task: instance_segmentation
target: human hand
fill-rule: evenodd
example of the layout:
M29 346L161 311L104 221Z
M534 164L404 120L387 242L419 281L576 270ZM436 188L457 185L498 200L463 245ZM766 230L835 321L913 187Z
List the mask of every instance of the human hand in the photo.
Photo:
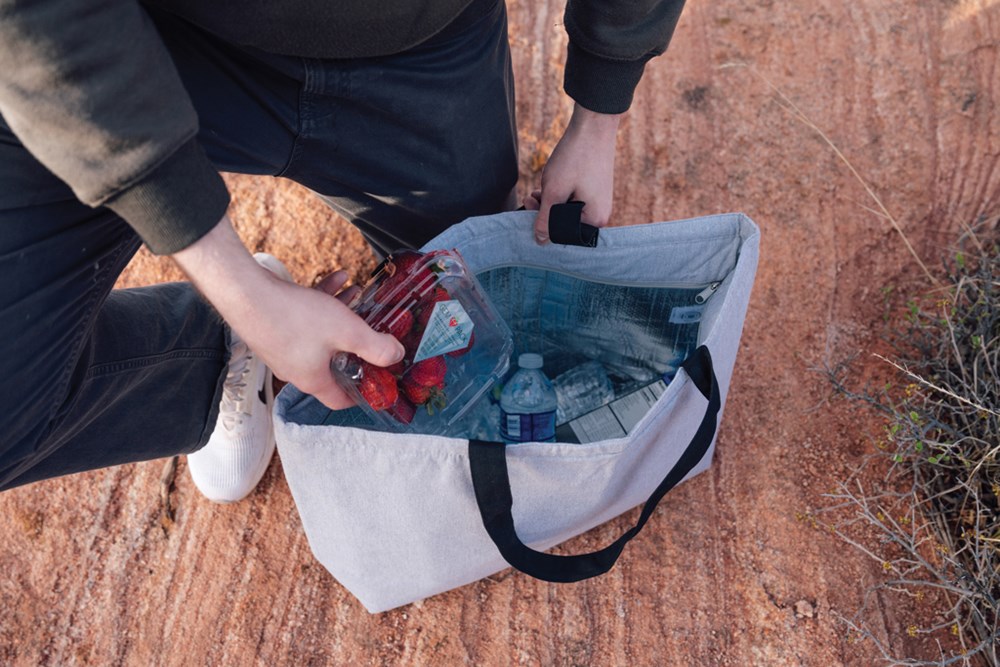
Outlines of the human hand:
M570 122L542 172L541 189L533 191L524 201L525 208L538 211L535 226L536 241L541 244L549 242L548 223L549 211L552 205L566 202L572 199L585 202L581 217L582 222L599 227L606 226L612 211L615 140L621 115L598 114L576 104Z
M355 401L337 385L330 370L331 359L339 351L352 352L375 365L388 366L401 359L404 353L402 345L389 334L375 332L346 305L355 290L340 291L347 279L346 273L338 272L326 278L315 288L311 289L283 281L256 263L240 242L226 217L208 235L173 256L199 289L254 352L259 355L277 376L314 396L332 410L353 406Z

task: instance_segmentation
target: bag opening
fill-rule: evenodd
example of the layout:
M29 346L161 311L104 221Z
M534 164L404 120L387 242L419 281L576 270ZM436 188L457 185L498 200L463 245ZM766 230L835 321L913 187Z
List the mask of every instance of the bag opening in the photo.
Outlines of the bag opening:
M644 285L592 280L580 275L535 266L507 265L479 272L476 278L514 334L514 361L523 351L543 354L545 373L551 380L590 361L600 363L611 382L616 397L624 396L660 379L669 382L683 362L710 331L720 308L709 306L725 299L727 273L697 284ZM330 410L311 397L305 396L286 412L288 422L305 425L332 425L377 430L370 418L358 408L336 411ZM481 398L480 403L455 425L454 438L483 437L482 423L499 398L498 388Z

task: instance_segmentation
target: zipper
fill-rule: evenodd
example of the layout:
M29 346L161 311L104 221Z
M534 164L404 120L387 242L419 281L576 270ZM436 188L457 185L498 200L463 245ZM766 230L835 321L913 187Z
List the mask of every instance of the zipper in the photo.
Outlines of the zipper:
M701 305L705 303L718 289L722 284L721 280L716 282L713 282L695 296L694 300L696 304Z
M504 263L486 267L475 271L475 275L502 268L523 268L534 269L559 274L587 282L614 286L659 289L703 289L695 298L696 303L700 305L712 295L722 283L722 281L714 281L710 283L661 283L651 284L647 282L633 282L615 281L602 279L596 280L593 276L555 269L545 266L521 263L514 264L510 263Z

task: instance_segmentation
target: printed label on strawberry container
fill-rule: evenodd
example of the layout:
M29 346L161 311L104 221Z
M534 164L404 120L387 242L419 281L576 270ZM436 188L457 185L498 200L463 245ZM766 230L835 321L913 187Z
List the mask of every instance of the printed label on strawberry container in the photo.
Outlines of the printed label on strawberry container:
M429 358L468 347L472 335L474 324L460 302L455 300L436 302L413 360L414 363Z

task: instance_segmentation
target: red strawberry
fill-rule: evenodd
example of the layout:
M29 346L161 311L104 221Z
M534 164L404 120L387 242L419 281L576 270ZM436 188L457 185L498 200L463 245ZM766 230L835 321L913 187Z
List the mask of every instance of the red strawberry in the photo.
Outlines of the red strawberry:
M371 298L377 303L386 305L407 307L411 305L410 300L417 300L430 291L434 290L437 282L436 275L444 270L434 259L446 251L434 251L426 254L411 250L399 250L383 263L372 286L365 291L371 291Z
M434 309L433 304L427 304L422 306L416 319L416 326L417 330L423 331L427 326Z
M429 293L422 298L418 304L419 314L416 320L418 328L422 329L426 327L429 320L433 312L435 304L439 302L451 300L451 296L443 287L437 286Z
M446 361L441 355L422 360L412 365L406 375L415 383L425 387L433 387L441 385L444 381L447 369Z
M438 251L426 254L410 250L400 250L393 254L387 262L392 266L386 271L387 275L373 297L376 302L394 305L399 303L412 294L417 296L433 284L435 269L433 258L442 252Z
M391 255L390 259L395 266L397 272L409 273L418 262L426 256L424 254L413 250L400 250L395 252Z
M386 369L361 360L361 378L358 388L365 401L376 411L385 410L394 404L398 397L398 387L395 377Z
M440 285L436 285L432 290L422 296L420 302L422 306L428 306L432 307L436 302L451 300L452 297L446 289Z
M406 361L412 361L417 351L422 340L422 330L418 330L417 328L414 328L400 341L403 345L405 350L404 359Z
M400 384L400 388L407 399L415 405L422 405L430 399L431 395L431 388L417 384L410 375L405 375Z
M372 297L375 303L384 304L392 306L397 304L408 296L409 292L404 288L404 284L407 280L407 276L402 273L396 273L391 275L386 275L376 289Z
M398 310L389 317L378 323L374 328L376 331L389 333L394 336L397 340L402 340L411 329L414 323L414 318L411 310Z
M389 408L388 413L398 421L404 424L410 424L414 418L416 407L403 395L399 395L395 403Z
M470 336L468 345L464 348L457 350L452 351L447 353L447 357L448 356L453 358L462 356L470 350L474 343L475 336L474 331Z
M447 405L447 398L444 392L444 385L443 384L430 388L430 397L428 401L425 405L428 415L434 416L435 410L439 412L443 411Z

